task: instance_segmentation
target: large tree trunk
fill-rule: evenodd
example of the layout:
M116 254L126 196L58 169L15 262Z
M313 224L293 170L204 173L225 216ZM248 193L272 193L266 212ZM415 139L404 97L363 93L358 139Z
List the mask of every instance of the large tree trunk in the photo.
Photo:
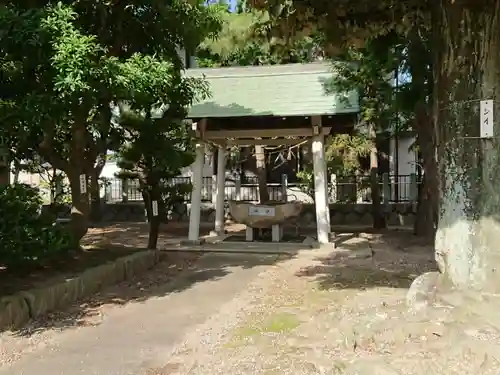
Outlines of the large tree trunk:
M10 184L10 165L8 158L4 155L3 154L2 150L0 150L0 186L6 186Z
M86 130L85 123L81 121L75 121L72 125L72 140L70 144L71 149L68 168L66 172L70 184L72 201L71 216L71 229L74 241L80 241L88 230L88 222L90 210L88 186L88 169L85 164L85 149L88 135ZM85 191L82 192L80 178L83 174L85 177Z
M105 165L105 157L98 159L96 166L92 169L90 179L90 195L91 199L90 218L93 222L99 222L102 218L101 202L100 191L99 178Z
M369 133L373 143L370 152L370 179L371 191L372 207L373 227L376 229L380 229L385 228L386 224L385 218L382 212L381 207L381 198L379 181L378 174L378 152L376 144L376 130L374 124L369 124Z
M257 145L255 147L256 169L258 180L259 199L260 203L265 203L269 201L269 193L267 187L267 176L265 154L265 150L264 146Z
M159 231L161 223L164 217L165 212L164 207L164 203L161 196L160 190L158 186L157 186L147 191L144 188L142 194L146 209L149 227L148 245L147 249L157 249L157 245L159 236ZM156 201L157 203L158 212L155 214L153 210L153 202Z
M0 186L6 186L10 184L10 169L6 166L0 165Z
M424 174L422 183L419 189L417 212L414 228L414 233L433 242L437 223L439 199L439 182L436 155L436 131L430 115L429 97L433 96L433 83L432 72L428 67L431 60L425 38L426 32L417 26L409 34L410 42L408 46L408 63L412 80L412 93L417 101L413 126L417 134L417 143L421 153L423 161L422 167Z
M480 139L480 126L479 99L498 99L500 92L500 23L500 0L488 2L488 7L482 3L472 7L469 2L441 0L436 2L433 15L433 28L436 40L433 46L435 75L435 96L434 120L439 128L438 150L439 175L441 180L440 199L440 214L436 240L436 257L441 271L458 287L493 293L500 293L500 252L497 247L500 242L500 143L498 139ZM500 125L495 120L495 136L500 135ZM496 114L500 114L500 106L495 102Z
M85 174L76 168L67 172L71 190L72 205L71 212L71 220L70 224L71 232L76 245L85 235L88 229L88 220L90 208L89 203L89 197L88 192L82 192L80 184L80 175Z
M429 241L434 241L438 218L439 203L438 199L439 195L439 182L436 157L435 132L424 104L417 106L416 113L416 121L415 121L418 138L418 144L422 154L424 175L421 188L420 187L416 219L414 229L416 235L429 239Z

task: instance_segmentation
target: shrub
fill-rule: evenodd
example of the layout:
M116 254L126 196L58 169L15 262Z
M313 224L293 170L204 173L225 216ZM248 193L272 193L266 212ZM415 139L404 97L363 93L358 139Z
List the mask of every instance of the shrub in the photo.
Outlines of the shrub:
M65 229L55 222L54 217L49 214L41 212L42 200L39 190L24 184L15 184L0 187L0 265L14 268L40 265L49 260L68 252L71 245L69 233Z

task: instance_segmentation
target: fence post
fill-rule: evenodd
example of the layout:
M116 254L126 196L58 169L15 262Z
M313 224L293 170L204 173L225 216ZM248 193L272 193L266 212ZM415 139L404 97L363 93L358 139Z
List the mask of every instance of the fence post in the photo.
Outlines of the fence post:
M382 184L383 182L382 190L384 206L386 212L390 212L390 198L391 194L390 181L390 177L388 173L383 173L382 178Z
M241 199L241 179L239 176L235 181L235 199L238 201L242 200Z
M286 174L282 174L281 179L282 201L287 202L287 196L288 182L288 178Z
M355 202L357 203L361 203L363 202L362 189L364 181L365 174L362 174L358 172L355 175Z
M123 178L125 179L122 179L122 201L123 203L127 203L128 201L129 181L127 178Z
M105 202L110 202L112 199L112 189L111 182L108 182L104 184L104 198Z
M413 174L410 174L410 200L412 204L414 213L416 211L416 207L418 199L418 193L417 178L415 173L411 173Z
M337 178L336 174L331 174L330 179L331 188L330 191L330 195L332 203L336 203L337 201Z

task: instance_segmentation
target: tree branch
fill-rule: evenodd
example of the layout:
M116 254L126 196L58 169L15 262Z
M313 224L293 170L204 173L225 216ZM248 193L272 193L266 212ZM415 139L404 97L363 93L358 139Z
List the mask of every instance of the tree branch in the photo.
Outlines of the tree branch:
M66 172L69 170L69 162L60 157L55 151L55 148L53 142L54 136L49 132L44 133L44 137L43 141L39 145L39 154L50 163L52 167Z

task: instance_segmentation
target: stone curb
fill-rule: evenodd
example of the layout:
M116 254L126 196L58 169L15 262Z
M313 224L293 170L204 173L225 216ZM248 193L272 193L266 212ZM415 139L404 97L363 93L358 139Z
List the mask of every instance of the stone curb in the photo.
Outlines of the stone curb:
M6 330L20 328L32 319L42 316L49 312L66 307L77 300L87 297L99 291L104 287L116 284L142 274L156 265L160 261L161 255L160 251L149 250L135 253L98 266L87 269L75 277L43 287L19 292L13 295L0 298L0 332Z

